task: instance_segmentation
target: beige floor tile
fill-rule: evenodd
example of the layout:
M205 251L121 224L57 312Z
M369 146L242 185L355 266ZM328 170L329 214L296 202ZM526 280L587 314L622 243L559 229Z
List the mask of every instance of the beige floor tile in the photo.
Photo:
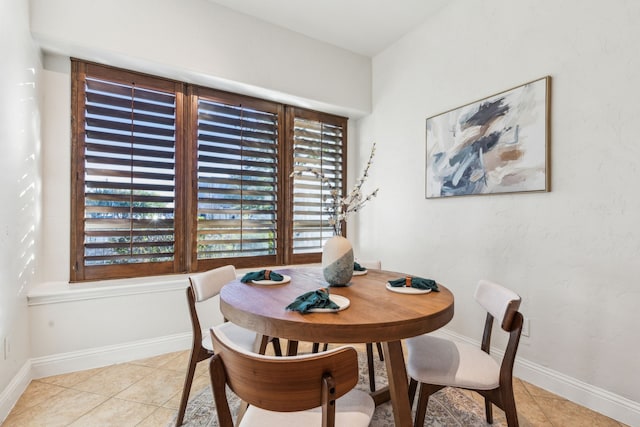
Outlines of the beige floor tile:
M205 388L210 385L210 380L208 374L207 375L195 376L192 385L189 397L189 399L192 399ZM179 406L182 394L183 382L181 382L178 392L174 394L171 398L162 405L163 407L177 409Z
M176 414L176 412L174 409L164 408L158 408L150 415L138 424L137 423L136 427L150 427L169 426Z
M539 397L551 399L563 399L556 395L551 392L544 389L531 384L524 381L521 382L532 397L536 398Z
M536 402L532 400L517 400L516 407L517 405L518 418L520 426L525 427L533 426L538 427L553 427L552 423L548 419Z
M112 398L111 398L91 411L87 413L69 425L75 427L92 427L99 426L104 427L115 426L120 427L135 426L151 415L158 408L154 406Z
M97 374L80 383L76 384L74 388L79 390L101 394L107 396L113 396L156 371L150 367L128 364L120 364L107 367Z
M183 388L184 373L171 370L157 370L119 393L115 397L120 399L160 406L169 400L175 394Z
M50 399L56 395L66 390L65 388L53 384L49 384L38 380L34 380L29 385L12 410L12 413L17 414L21 413L25 410L37 405Z
M169 409L177 410L179 406L180 400L181 400L182 390L181 390L175 394L166 402L162 405L164 408ZM193 395L190 395L191 399Z
M47 377L39 379L39 381L46 383L53 384L64 387L70 388L81 382L86 381L86 380L102 371L105 368L97 368L93 369L85 370L60 375Z
M572 427L621 427L618 422L598 413L564 399L554 398L538 397L536 401L553 426Z
M544 413L533 398L524 384L521 380L514 378L513 381L516 404L518 414L519 422L523 427L529 426L552 427L551 423L547 418Z
M61 392L41 403L32 407L28 410L18 414L12 412L3 424L4 427L25 426L67 426L102 403L106 401L107 397L91 393L83 392L70 389L66 389Z
M210 361L206 360L198 363L196 366L195 374L194 375L195 377L204 375L208 375L209 369L209 362Z
M191 390L190 397L191 398L200 393L201 391L210 386L210 378L208 374L200 376L194 378L194 382L193 382Z
M160 368L164 369L168 369L180 371L187 371L189 364L190 351L182 351L184 352L179 352L176 356L165 362Z
M128 363L132 364L145 366L153 368L160 368L164 365L172 362L175 358L180 356L184 352L180 351L181 352L174 352L160 355L153 357L138 360Z

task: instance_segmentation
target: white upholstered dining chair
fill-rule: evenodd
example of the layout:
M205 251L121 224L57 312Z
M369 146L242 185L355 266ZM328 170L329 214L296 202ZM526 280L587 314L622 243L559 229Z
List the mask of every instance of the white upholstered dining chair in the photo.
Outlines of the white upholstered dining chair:
M204 272L194 274L189 277L189 285L186 289L186 293L192 327L193 339L188 368L184 384L176 422L176 426L182 425L197 363L213 356L213 348L209 333L203 334L203 330L207 331L210 325L203 327L198 316L197 305L217 295L225 284L237 278L234 266L228 265ZM249 351L253 351L256 338L256 333L229 322L225 322L220 327L237 345ZM262 337L258 351L264 352L269 341L269 337ZM272 341L276 355L281 355L279 341L275 337Z
M474 298L487 312L481 348L471 345L431 336L427 334L407 339L406 343L408 351L407 373L411 379L410 388L411 400L415 394L416 384L421 384L416 412L415 425L423 426L428 400L430 395L447 386L472 390L484 396L486 419L488 423L493 423L492 402L504 411L509 427L519 426L513 391L512 376L514 362L522 329L523 317L519 310L521 299L516 293L497 284L481 279L476 287ZM494 319L509 336L501 363L497 362L489 353Z
M239 427L316 426L331 427L335 425L349 427L369 426L375 407L374 401L368 393L354 389L359 379L357 353L353 347L341 347L325 352L294 356L278 357L261 355L249 352L232 341L222 327L213 327L210 331L215 353L210 362L210 376L219 425L223 427L234 427L226 392L227 386L244 402L249 405L240 420Z

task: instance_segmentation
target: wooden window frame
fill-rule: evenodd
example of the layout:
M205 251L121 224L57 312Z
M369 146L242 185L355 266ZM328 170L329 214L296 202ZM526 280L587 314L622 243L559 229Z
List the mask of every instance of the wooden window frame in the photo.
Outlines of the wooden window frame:
M72 168L71 179L71 236L70 278L71 282L178 273L184 270L180 267L184 264L184 200L183 179L178 178L183 174L184 133L180 130L184 128L184 87L182 83L134 72L72 59L72 80L71 84L72 100L71 131L72 138L71 161ZM155 263L139 263L96 266L85 266L84 253L85 230L84 226L85 210L84 198L85 192L84 168L85 114L84 102L85 96L84 82L87 75L116 82L128 83L133 81L142 86L174 92L176 97L175 174L174 255L173 262Z
M296 117L339 125L343 127L342 158L342 192L346 184L347 164L347 118L321 112L290 106L261 99L213 89L76 59L72 59L71 90L71 187L70 282L77 282L174 274L201 271L227 264L240 268L321 262L321 253L293 254L292 242L293 210L293 181L290 177L293 165L293 122ZM85 266L84 231L85 204L84 157L85 131L85 103L84 82L87 75L122 82L133 81L156 88L166 88L176 94L175 151L175 202L174 225L175 246L173 262L156 263L150 262L97 266ZM198 131L198 95L226 102L242 103L278 113L276 228L276 255L203 259L197 260L197 245L198 186L191 183L197 182Z
M296 118L320 122L326 124L342 127L343 131L342 154L342 188L343 196L346 186L347 160L347 119L339 116L307 109L289 106L286 110L286 117L287 123L286 130L287 170L292 172L294 160L294 122ZM290 178L287 188L287 193L286 197L287 205L287 213L286 240L291 244L293 241L293 200L294 182ZM316 263L321 261L321 252L306 253L294 254L291 246L286 254L285 263L290 264ZM346 224L342 229L342 234L346 236Z
M284 164L286 155L284 132L279 132L277 145L279 150L277 156L278 169L276 178L278 183L276 209L276 228L278 232L276 238L276 247L281 249L276 250L276 254L269 256L256 256L226 257L207 259L198 259L197 252L197 230L198 190L197 186L191 186L187 192L189 209L188 230L187 235L189 239L190 255L187 259L187 271L202 271L228 264L232 264L238 268L272 265L283 265L287 248L284 238L285 216L280 214L286 207L284 194L288 178L285 174ZM263 111L268 111L277 115L279 123L279 128L283 128L285 105L260 99L218 90L202 87L192 87L189 89L190 101L189 110L192 118L197 117L198 113L198 99L201 95L203 98L230 105L241 105ZM191 159L188 163L187 167L189 179L185 182L197 182L198 148L198 129L193 118L188 123L191 128L189 132L190 150Z

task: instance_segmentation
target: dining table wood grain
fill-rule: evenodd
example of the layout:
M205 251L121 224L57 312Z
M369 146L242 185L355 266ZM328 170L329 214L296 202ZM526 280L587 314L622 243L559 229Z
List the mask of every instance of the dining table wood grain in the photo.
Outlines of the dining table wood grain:
M277 273L292 277L289 283L262 285L242 282L238 279L225 285L220 292L220 309L226 319L260 334L289 340L288 354L296 354L298 341L342 344L382 342L389 386L372 393L377 404L389 399L392 403L396 426L411 426L412 422L408 391L408 382L401 340L436 330L444 326L452 319L454 312L454 296L446 287L438 283L439 292L431 292L424 294L406 294L389 291L386 287L388 281L404 277L411 274L382 270L368 270L366 274L353 277L348 286L340 287L329 287L323 276L321 267L274 268ZM286 310L287 306L303 293L325 287L332 294L340 295L349 299L351 305L342 311L303 314Z

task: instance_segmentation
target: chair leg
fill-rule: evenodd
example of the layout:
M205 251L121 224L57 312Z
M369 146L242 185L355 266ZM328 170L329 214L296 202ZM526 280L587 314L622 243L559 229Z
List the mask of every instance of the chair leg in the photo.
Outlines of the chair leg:
M374 393L376 389L375 380L375 374L373 356L373 350L372 343L366 343L366 351L368 368L369 382L370 391Z
M328 349L328 343L324 343L323 347L323 351L327 351Z
M492 403L489 399L485 397L485 412L486 420L488 424L493 424L492 407Z
M195 372L196 366L199 361L196 354L195 355L195 350L192 350L189 363L189 367L187 371L183 388L179 409L178 414L176 420L176 426L180 426L182 425L189 397Z
M282 356L282 352L281 345L278 337L272 337L271 340L272 345L274 349L274 354L279 357Z
M321 344L314 342L312 346L312 353L318 353L319 351L319 345Z
M409 397L410 407L413 407L417 385L418 384L416 380L412 378L410 378L409 388L408 386Z
M379 357L380 361L384 361L384 357L382 347L380 342L377 342L376 344Z
M517 427L519 426L516 407L513 390L510 386L509 388L501 388L501 398L507 422L508 427Z
M425 421L426 410L428 405L429 395L427 388L424 383L423 385L421 382L420 386L418 400L416 410L414 426L423 426Z
M260 337L260 342L259 347L257 351L257 353L262 355L266 354L266 352L267 346L270 340L269 336L263 335L261 336Z
M286 355L289 356L293 356L297 355L298 351L298 346L299 342L294 340L288 340L287 342L287 346Z

